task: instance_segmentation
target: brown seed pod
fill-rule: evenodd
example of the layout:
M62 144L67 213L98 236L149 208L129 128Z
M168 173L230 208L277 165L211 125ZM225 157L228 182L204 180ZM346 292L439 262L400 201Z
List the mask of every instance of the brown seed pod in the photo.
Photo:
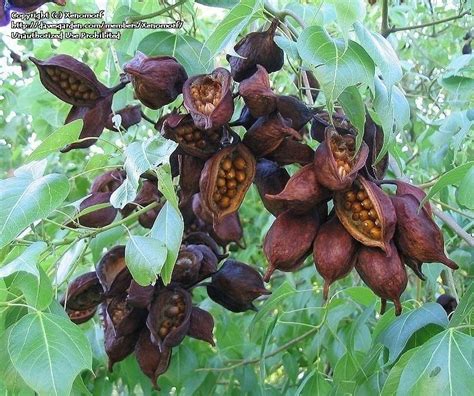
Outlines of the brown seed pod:
M211 299L225 308L234 312L243 312L250 309L255 309L252 303L255 299L263 295L271 294L271 292L265 289L261 275L249 265L230 259L225 261L219 270L213 275L210 283L207 287L208 294Z
M153 299L155 287L151 285L145 286L140 285L132 279L129 287L127 290L127 296L126 301L129 306L132 307L144 309L147 308Z
M68 289L60 303L69 310L76 311L85 311L93 309L94 313L98 305L103 299L103 290L95 271L88 272L76 278L68 285Z
M160 375L167 371L170 363L172 352L171 348L160 351L156 345L152 343L149 330L145 327L142 330L135 346L135 356L142 372L150 378L155 389L159 389L157 381Z
M425 208L418 210L420 202L414 195L406 194L407 195L393 196L391 198L398 219L396 232L394 238L396 244L402 254L415 264L421 274L421 266L423 262L440 262L452 269L458 269L457 264L448 258L444 251L444 239L441 231L428 213Z
M30 60L37 66L42 84L49 91L63 101L74 106L83 107L94 107L98 101L110 95L111 90L98 81L94 73L90 67L74 58L68 55L61 54L54 56L47 60L42 61L30 56Z
M9 0L8 3L11 10L18 11L22 13L29 13L34 11L40 7L44 4L49 3L54 3L60 6L66 6L66 0ZM0 12L4 10L3 1L2 6Z
M98 192L102 193L109 192L113 192L122 184L126 177L126 173L123 170L117 169L110 171L106 172L100 175L95 178L90 189L90 193L94 193Z
M185 83L183 88L184 104L194 120L195 125L199 128L205 130L214 130L218 129L228 122L232 117L234 108L232 94L232 79L230 74L225 68L217 68L210 74L199 75L189 78Z
M214 219L218 220L238 210L248 189L253 181L255 175L256 163L255 158L245 146L239 143L235 145L226 147L207 160L201 175L200 184L201 203L211 212Z
M146 315L146 310L130 306L127 301L127 293L122 293L121 295L117 295L111 298L107 304L106 312L114 329L116 336L120 337L133 334L143 326Z
M390 300L394 302L395 306L395 314L399 316L402 310L400 301L400 297L407 285L407 276L404 265L401 261L397 250L393 242L391 242L390 254L388 256L378 248L361 246L358 253L355 267L364 282L380 297L384 300Z
M71 321L76 324L81 324L86 322L92 318L95 314L97 310L97 306L92 308L80 311L67 308L65 309L68 316Z
M312 119L313 115L313 111L308 108L305 104L295 97L291 96L287 96L279 95L277 98L277 111L281 114L283 118L291 120L291 127L296 130L299 131Z
M67 124L79 119L83 119L83 126L79 136L80 141L66 145L64 148L60 149L60 152L65 153L73 149L83 148L87 148L95 144L103 131L109 115L111 111L112 100L113 96L110 95L98 101L97 101L93 107L81 107L73 106L67 116L65 122Z
M271 90L268 73L262 65L257 65L257 69L255 73L248 78L242 81L239 86L239 93L242 97L249 112L252 117L261 117L273 113L277 107L277 95Z
M317 177L320 184L333 191L338 191L346 189L351 186L356 177L358 172L365 164L368 153L368 149L367 144L363 143L358 153L355 152L355 140L353 136L347 135L341 136L333 127L327 127L325 134L325 139L316 150L314 158L314 162L315 166L318 170Z
M275 269L287 272L293 272L299 268L310 253L312 245L319 228L319 220L317 214L313 213L307 213L302 215L296 214L292 211L288 210L277 217L270 228L265 237L263 245L263 250L269 264L266 274L264 276L264 281L268 282Z
M413 196L417 199L420 204L426 196L426 193L421 189L409 183L404 182L399 180L394 180L392 181L387 181L387 183L394 184L397 186L396 195L401 196L408 194ZM426 201L423 207L427 214L431 217L432 213L431 207L429 201Z
M151 339L154 344L157 345L161 352L180 344L186 335L189 329L191 312L192 310L191 295L186 291L178 287L168 287L161 290L157 295L150 307L150 311L147 319L146 324L151 334Z
M113 296L125 292L128 288L132 279L131 275L126 265L125 258L125 245L117 245L104 254L101 259L96 268L97 276L102 286L106 296Z
M266 195L274 196L282 192L290 177L287 171L274 162L265 159L261 159L257 162L256 169L256 174L254 182L256 186L263 204L267 210L275 216L277 216L289 208L285 201L268 199Z
M331 118L326 111L321 111L313 115L313 119L311 125L311 129L310 133L312 137L321 143L325 138L325 131L328 126L333 126L339 134L343 135L347 135L347 134L355 136L357 135L357 129L353 126L345 115L337 113L333 113Z
M243 140L243 144L249 148L256 157L264 157L275 151L285 139L292 139L298 141L302 139L299 133L287 125L289 123L283 119L280 114L276 113L272 114L258 119L244 136Z
M210 235L204 232L190 232L183 240L183 244L186 245L194 244L197 245L204 245L211 249L211 250L217 258L219 262L220 261L229 255L223 253L222 248L216 243L214 239L210 237Z
M202 255L202 259L201 264L199 270L198 278L198 282L202 281L202 280L207 278L216 272L217 272L218 259L214 252L206 245L195 245L191 244L186 246L194 250L198 250Z
M315 265L318 272L324 279L323 298L327 301L330 285L335 281L343 278L349 274L354 266L356 253L358 245L357 241L351 236L341 224L337 216L333 216L330 220L321 225L313 245L313 256Z
M233 77L235 81L239 82L255 73L257 65L262 65L270 73L281 69L284 62L284 53L282 49L278 47L274 41L275 34L279 23L278 19L274 19L268 29L263 32L254 32L247 35L240 40L234 47L235 52L241 57L227 55L227 60L230 64Z
M213 346L215 346L215 343L213 337L214 320L211 314L204 310L193 306L190 319L190 326L187 335L193 338L207 342Z
M201 250L194 248L192 245L183 247L180 250L173 270L172 277L173 282L179 283L182 287L187 288L193 285L199 281L199 275L201 264L203 257Z
M316 205L329 199L331 195L330 191L320 185L317 179L317 169L312 163L302 168L289 179L283 191L276 195L271 195L267 194L266 197L270 202L278 203L292 209L296 213L303 213L308 211L315 207Z
M344 192L338 192L334 194L334 204L337 216L342 224L351 235L357 240L366 246L379 247L388 255L390 254L390 242L394 234L397 221L395 210L389 198L381 188L360 176L352 186L351 189Z
M220 147L220 141L222 137L222 128L211 130L207 130L203 131L196 126L190 114L171 114L163 121L161 129L163 136L178 143L180 148L186 153L192 156L202 159L206 159L213 155Z
M314 151L307 144L288 138L283 140L279 146L266 157L271 160L276 162L281 166L293 164L299 164L303 166L307 165L313 162L314 156Z
M119 115L121 119L120 129L128 130L128 128L141 122L142 118L141 105L129 105L124 108L119 110L114 114L113 112L109 114L105 127L110 130L117 132L120 131L115 126L114 122L112 120L114 116Z
M245 105L242 108L241 112L238 119L230 123L229 124L230 127L238 126L242 126L243 127L247 130L256 122L257 118L253 117L250 112L249 108Z
M183 85L188 77L183 67L179 64L175 58L166 56L149 57L137 50L135 57L129 62L124 65L124 70L131 78L134 89L135 97L139 100L146 106L152 109L158 109L172 102L182 93Z
M377 179L383 179L388 167L389 157L387 153L378 163L374 164L379 153L383 146L384 135L381 126L375 124L369 114L366 112L366 120L364 130L364 136L363 138L369 149L369 151L366 163L366 170L369 175Z
M199 183L201 175L202 170L205 162L199 158L185 154L180 156L179 161L180 172L179 185L180 189L179 193L180 199L180 206L182 207L187 205L189 201L195 194L199 192Z
M68 227L76 227L78 224L84 227L98 228L103 227L113 222L117 214L117 209L111 206L108 206L79 216L76 221L69 222ZM96 205L105 204L110 204L110 200L111 192L95 192L81 202L79 208L80 212L84 211Z

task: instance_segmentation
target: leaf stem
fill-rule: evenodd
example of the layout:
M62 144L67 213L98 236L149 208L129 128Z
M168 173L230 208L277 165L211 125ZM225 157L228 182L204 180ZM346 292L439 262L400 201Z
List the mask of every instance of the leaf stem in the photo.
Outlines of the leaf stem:
M292 18L304 29L306 28L306 24L304 22L298 15L291 11L286 9L281 11L279 11L273 7L273 6L266 2L264 4L264 10L266 11L277 18L282 22L284 22L284 20L287 16Z
M159 16L166 13L166 12L170 11L179 6L187 2L189 0L181 0L177 2L176 3L164 8L161 10L150 14L133 16L129 17L127 21L130 22L136 22L141 21Z
M436 206L432 206L432 213L436 216L441 220L459 236L466 241L469 246L474 247L474 238L461 227L451 216L435 207Z

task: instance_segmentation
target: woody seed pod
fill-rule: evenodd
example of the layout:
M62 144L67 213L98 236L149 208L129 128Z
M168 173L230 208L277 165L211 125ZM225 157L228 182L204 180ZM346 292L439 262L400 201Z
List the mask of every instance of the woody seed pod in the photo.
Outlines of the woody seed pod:
M111 206L105 207L82 215L77 218L76 222L71 222L67 225L74 228L78 224L85 227L98 228L103 227L113 222L117 214L117 209ZM81 202L79 208L81 213L82 212L96 205L105 204L110 204L110 200L111 192L95 192Z
M211 314L204 310L193 306L190 319L190 326L187 335L193 338L207 342L213 346L215 346L215 341L214 343L213 336L214 320Z
M277 95L274 94L270 87L270 83L268 74L264 67L257 65L257 71L251 76L240 83L239 88L239 93L244 100L246 106L249 111L251 116L256 118L270 114L276 110L277 102Z
M293 164L299 164L303 166L307 165L313 162L314 155L314 151L307 144L288 138L283 140L279 146L266 157L271 160L276 162L281 166Z
M291 120L291 127L296 130L299 131L313 118L313 113L305 104L295 97L291 96L287 96L279 95L277 98L277 111L281 114L283 118Z
M100 193L113 192L122 184L126 177L126 174L123 170L117 169L110 171L106 172L100 175L95 178L90 189L91 193L95 193L100 192Z
M68 289L61 302L61 303L66 309L74 311L85 311L93 309L95 311L98 305L103 299L103 290L95 271L83 274L76 278L68 285Z
M114 113L110 113L105 126L108 129L116 132L120 131L117 129L113 120L117 115L120 116L120 130L127 130L132 126L140 123L142 118L141 107L140 105L129 105L122 109L121 109Z
M281 200L268 199L267 196L273 196L282 192L290 177L285 168L279 166L274 162L264 159L260 159L257 163L256 170L256 174L254 182L256 186L263 204L267 210L275 216L276 216L289 208L285 201Z
M102 286L106 296L113 296L125 292L130 285L132 278L125 262L125 246L121 245L117 245L104 254L101 259L96 268L97 276Z
M311 130L310 132L312 137L321 143L325 138L325 131L328 126L333 126L339 134L344 135L348 134L353 136L357 136L357 131L345 115L337 113L333 113L331 118L326 111L321 111L313 115L313 119L311 125ZM330 121L332 118L332 122Z

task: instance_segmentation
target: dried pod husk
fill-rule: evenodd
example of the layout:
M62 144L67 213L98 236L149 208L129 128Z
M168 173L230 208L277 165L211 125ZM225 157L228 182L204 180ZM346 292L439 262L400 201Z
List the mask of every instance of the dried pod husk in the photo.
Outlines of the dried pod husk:
M296 213L304 213L312 209L318 204L331 198L331 192L318 183L317 176L318 169L311 163L302 168L289 179L283 191L275 195L266 194L266 198L271 202L278 203L292 209Z
M76 324L81 324L86 322L92 318L95 314L97 310L97 307L92 307L92 308L80 311L67 308L65 309L68 316L71 321Z
M183 240L183 244L186 245L194 244L197 245L204 245L210 248L215 255L219 261L227 257L227 255L223 253L222 249L208 233L202 232L190 232Z
M66 145L64 148L60 149L60 152L65 153L73 149L78 149L87 148L95 144L97 140L104 130L106 122L111 109L113 95L110 95L98 101L93 107L81 107L73 106L67 116L65 122L67 124L79 119L83 119L83 126L79 136L80 141Z
M317 99L319 95L320 89L320 84L319 82L311 71L306 71L306 73L308 80L309 86L311 89L311 95L314 102L316 102Z
M129 287L127 291L127 297L126 301L129 306L143 309L147 308L152 301L153 300L155 287L151 285L145 286L140 285L132 279Z
M330 285L337 280L342 279L350 273L354 266L358 243L346 230L339 221L338 216L333 216L330 220L321 225L313 245L313 256L315 265L318 272L324 279L323 298L327 300Z
M243 144L249 148L256 157L264 157L275 151L285 139L292 139L298 141L302 139L299 133L290 127L289 127L288 122L283 119L279 113L273 113L271 115L259 118L244 136L243 140Z
M230 259L225 261L219 270L212 276L212 280L207 287L208 294L211 299L225 308L234 312L243 312L248 310L255 309L253 301L262 295L267 295L272 293L265 289L262 277L258 271L246 264Z
M378 162L375 164L376 159L383 146L384 136L381 126L375 124L369 114L366 112L366 120L364 130L364 136L363 138L369 149L369 151L366 163L366 170L368 174L376 179L383 179L388 167L389 157L388 153Z
M281 166L293 164L299 164L304 166L313 162L314 156L314 150L304 143L289 138L283 140L279 146L266 157L278 163Z
M242 126L243 127L247 130L257 121L257 118L252 116L249 109L245 104L242 108L241 112L238 119L230 123L229 124L230 127L238 126Z
M191 245L183 247L180 250L173 270L172 277L173 282L180 284L182 287L187 288L193 285L199 281L199 273L203 256L202 252Z
M134 89L135 97L139 100L146 106L152 109L158 109L172 102L182 93L183 85L188 77L186 72L182 65L180 65L174 57L164 56L149 57L137 50L135 57L130 61L124 65L124 70L131 78Z
M160 351L156 345L152 343L149 330L145 327L142 330L135 346L135 356L142 372L150 378L155 389L159 389L157 382L160 375L166 372L169 366L172 353L171 348Z
M187 335L193 338L207 342L213 346L216 346L213 338L214 320L211 314L204 310L193 306L190 319L190 326Z
M103 300L103 290L95 271L92 271L79 276L72 281L68 286L67 292L61 301L61 305L70 310L79 311L85 311L96 308Z
M437 299L436 302L441 305L446 312L446 313L449 319L451 315L457 307L458 304L456 299L452 296L447 294L442 294L444 295L440 295Z
M180 188L179 192L180 196L180 207L184 207L188 204L195 194L199 193L199 183L201 175L202 170L204 166L204 161L199 158L193 156L187 155L180 155L179 162L180 169L180 173L179 184Z
M90 189L91 193L95 193L98 192L102 193L109 192L114 192L122 184L126 177L126 173L122 170L118 169L114 169L116 170L109 171L102 174L95 178Z
M404 182L400 180L395 180L389 183L394 184L397 186L396 193L397 196L402 196L408 194L413 196L417 199L420 204L426 196L426 193L421 189L409 183ZM431 206L428 200L424 204L423 208L431 218L432 214Z
M349 188L357 176L358 172L365 164L368 154L368 146L363 142L359 152L355 153L355 137L348 135L341 136L333 127L327 127L325 134L325 139L316 150L314 158L314 162L315 166L318 170L317 177L320 184L333 191L339 191Z
M366 246L379 247L388 255L390 254L390 242L394 234L397 221L397 216L393 205L390 199L379 186L359 176L350 189L344 192L338 192L334 194L334 204L337 216L342 224L351 235L357 240Z
M290 119L292 123L291 127L296 130L299 131L312 119L313 115L313 111L308 108L304 103L295 97L291 96L283 96L281 95L277 97L277 109L284 119Z
M287 171L274 162L266 159L261 159L257 161L256 170L256 174L254 182L256 186L263 204L267 210L275 216L288 209L286 202L277 200L271 200L266 197L266 195L276 195L283 191L290 177Z
M9 9L17 11L24 13L29 13L34 11L43 5L47 3L53 3L60 6L66 6L66 0L8 0Z
M201 265L200 266L198 276L198 280L199 282L207 278L213 274L217 271L218 258L211 248L206 245L201 244L197 245L189 244L187 247L194 250L198 250L202 255Z
M407 285L407 275L403 264L396 248L393 242L391 242L390 254L387 256L381 249L365 246L361 246L358 253L355 267L362 279L372 290L377 295L384 300L392 300L395 306L395 313L397 316L401 314L402 308L400 301L400 297Z
M126 291L130 285L132 277L126 265L125 258L125 245L117 245L104 254L101 259L96 268L97 276L101 284L106 295L111 296L120 294Z
M304 214L298 214L288 210L277 217L270 228L265 237L263 245L263 250L269 264L266 274L264 276L264 281L268 282L271 276L276 269L286 272L292 272L297 270L303 263L306 258L310 254L313 243L319 228L319 219L317 214L312 212Z
M118 362L124 359L133 352L140 333L137 332L120 337L116 334L111 320L105 312L103 320L104 328L104 341L105 351L109 359L108 366L109 371L112 371L113 365Z
M183 88L184 104L194 120L195 125L202 130L217 129L229 122L233 114L234 107L232 95L232 79L230 74L225 68L217 68L210 74L199 75L189 78L185 83Z
M325 131L327 127L332 126L336 129L339 134L344 135L348 134L351 135L356 136L357 132L356 128L352 125L345 115L337 113L333 113L331 118L326 111L321 111L313 115L313 119L311 125L311 136L319 142L323 142L325 138ZM332 117L332 123L330 122Z
M186 335L189 329L192 308L191 295L183 289L178 287L168 287L161 290L157 295L150 307L150 311L147 319L146 324L151 334L151 340L162 351L171 348L180 344Z
M418 210L420 202L414 195L406 194L407 195L393 196L391 198L398 220L394 239L397 246L402 253L416 264L420 272L422 263L438 262L442 263L452 269L458 269L458 265L447 257L444 251L444 240L442 232L424 208Z
M117 337L128 335L133 333L143 326L146 316L146 310L130 306L127 301L127 294L125 293L111 298L107 304L106 313L109 317Z
M110 206L96 210L92 212L84 214L78 217L76 221L70 222L67 226L74 227L78 224L85 227L98 228L103 227L112 223L117 215L117 209L110 205ZM105 204L110 204L110 200L111 192L97 192L92 194L81 202L79 208L81 212L96 205Z
M240 83L239 88L239 93L242 97L252 117L261 117L273 113L277 107L277 96L270 87L270 83L268 74L264 67L257 65L257 71L251 76Z
M121 109L114 113L110 113L105 126L108 129L116 132L120 131L115 126L113 119L114 116L118 115L121 117L120 130L127 130L132 126L137 124L141 122L142 118L141 105L129 105L122 109Z
M254 156L244 145L239 143L235 145L226 147L207 160L201 174L200 185L201 202L212 214L214 218L218 220L238 210L248 189L253 181L255 174L256 162Z
M275 34L279 23L278 19L274 19L268 29L263 32L254 32L247 35L240 40L234 47L235 52L241 57L229 55L226 56L231 68L232 75L235 81L239 82L255 73L257 65L262 65L268 73L277 71L282 68L284 61L284 53L282 49L275 44L274 40Z
M211 130L201 130L196 126L192 117L190 114L170 114L164 121L161 129L163 136L178 143L182 150L186 153L197 158L206 159L213 155L220 147L220 141L222 137L222 128Z
M77 107L94 107L98 101L110 95L111 90L98 81L96 76L90 67L71 56L62 54L51 57L45 62L30 56L30 60L37 66L42 84L49 91L63 101ZM107 116L111 113L109 109Z

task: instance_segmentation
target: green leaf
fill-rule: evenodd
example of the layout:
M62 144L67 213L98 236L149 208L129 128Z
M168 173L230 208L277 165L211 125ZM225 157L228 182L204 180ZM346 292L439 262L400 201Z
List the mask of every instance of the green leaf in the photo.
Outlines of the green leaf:
M0 384L3 384L9 392L4 392L5 396L11 394L15 395L20 394L20 390L27 389L27 386L19 374L14 367L9 356L7 347L8 345L8 340L10 333L11 329L9 327L0 337L0 374L1 372Z
M184 222L181 214L168 200L159 213L151 230L151 237L157 239L165 244L167 251L166 260L161 272L161 276L165 285L171 281L171 277L181 244L184 230Z
M72 122L61 127L46 137L43 141L30 155L26 160L26 162L43 159L52 153L56 153L65 146L78 140L83 126L83 120L79 119Z
M22 254L0 268L0 278L3 278L20 271L29 273L36 277L40 277L39 276L37 265L40 255L45 251L47 247L46 243L42 241L38 241L28 246Z
M157 169L156 168L156 172L158 180L158 188L159 190L170 204L177 210L179 211L178 200L174 187L171 174L171 168L169 164L165 164Z
M357 351L347 351L343 356L337 363L334 368L334 372L333 377L335 383L339 386L343 386L344 391L346 392L350 389L353 389L356 385L355 377L358 372L362 367L363 362L365 354Z
M463 206L469 209L474 210L474 193L473 195L474 187L474 167L470 167L472 168L469 170L461 181L459 187L456 192L456 198L458 203Z
M347 37L349 31L353 24L357 21L361 21L364 19L366 12L365 0L346 0L342 1L338 0L329 0L328 3L333 4L335 10L338 23L337 25L342 31L344 37Z
M322 374L317 370L313 370L304 378L295 393L295 396L301 396L326 395L330 393L331 389L330 382L325 380Z
M234 43L237 37L245 28L250 22L254 16L262 7L261 0L241 0L238 5L236 5L216 27L205 43L210 52L209 59L213 59L217 53L229 45ZM200 59L206 59L203 55Z
M363 24L359 22L354 22L354 28L360 43L370 56L374 62L379 68L385 84L389 88L402 79L402 69L397 55L387 39L377 33L368 31Z
M135 281L142 286L147 286L155 282L166 260L167 254L167 249L163 242L156 239L142 236L131 236L126 245L125 254L125 261Z
M52 314L36 312L24 316L12 327L8 341L8 351L14 367L22 377L24 381L40 395L67 395L71 390L75 378L83 369L92 369L92 354L90 344L81 329L65 318Z
M332 111L333 107L333 103L346 88L352 86L359 84L367 84L373 91L373 83L375 68L373 61L361 46L356 42L349 40L346 46L343 40L337 39L332 39L324 29L318 26L313 26L304 30L298 39L297 45L299 54L302 59L313 67L313 71L320 84L328 103L329 110Z
M227 8L231 8L240 2L237 0L197 0L194 2L201 4L211 7Z
M391 369L382 389L380 396L392 396L396 394L400 381L401 376L404 368L405 368L412 356L419 348L413 348L404 353L396 363Z
M417 349L403 370L397 392L401 395L422 395L426 394L443 395L466 395L474 388L474 365L473 361L474 351L474 345L473 338L453 329L448 329L437 335Z
M351 299L359 304L366 305L364 306L369 306L375 303L378 299L376 295L369 288L362 286L353 286L343 290L343 293L348 295Z
M19 272L14 275L11 285L12 288L18 288L22 293L28 305L34 307L39 310L43 310L48 307L53 299L54 294L51 281L50 279L40 266L39 277L34 276L29 273Z
M2 204L0 207L0 248L4 246L17 237L19 233L32 223L40 219L46 218L49 214L59 207L66 198L69 192L69 181L64 175L56 174L51 174L34 180L26 177L14 177L0 181L0 201Z
M445 89L449 92L451 98L450 103L461 106L465 105L469 105L473 101L474 97L474 78L472 78L461 76L452 76L445 78L439 78L439 84Z
M356 150L358 151L362 143L364 135L365 125L365 106L361 95L357 87L353 86L352 87L348 87L343 91L339 97L339 101L345 113L351 122L357 129L356 144Z
M450 328L454 328L461 325L465 324L474 325L474 283L471 283L469 287L464 294L460 300L458 305L450 321L449 326Z
M426 201L432 198L436 194L442 190L447 186L459 183L471 169L474 165L474 160L466 163L448 171L442 175L432 187L420 204L420 207L422 207Z
M157 31L146 36L139 44L137 49L150 56L173 56L182 64L189 76L206 73L211 71L213 65L209 64L210 54L208 49L201 42L190 36L182 34L176 34L166 31Z
M393 363L398 357L405 347L411 336L418 330L430 324L435 324L444 328L448 326L448 319L446 313L440 304L434 303L428 303L419 308L403 314L396 319L380 336L379 341L389 349L389 363Z
M287 38L283 36L276 36L274 39L275 43L284 51L286 55L295 60L299 60L299 56L296 43L294 41Z

